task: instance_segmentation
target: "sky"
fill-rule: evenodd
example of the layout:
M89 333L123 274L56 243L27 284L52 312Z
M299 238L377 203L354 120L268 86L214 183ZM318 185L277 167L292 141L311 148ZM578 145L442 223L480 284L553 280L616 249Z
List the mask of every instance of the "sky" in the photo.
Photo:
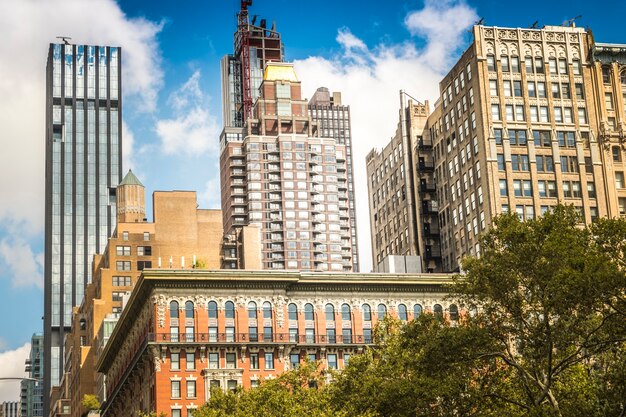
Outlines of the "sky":
M219 59L232 51L239 0L187 0L181 3L165 0L0 0L0 177L0 377L22 375L32 333L42 331L43 297L44 149L45 67L48 45L59 36L70 36L73 43L121 46L123 51L123 113L124 171L132 169L146 187L147 198L156 190L196 190L201 208L219 208L218 139L222 126ZM371 149L384 147L394 133L398 119L400 88L421 101L436 102L438 82L471 42L470 27L482 17L485 25L507 27L528 27L538 20L538 25L558 25L577 16L576 25L591 28L598 42L626 43L622 22L626 6L624 1L610 0L599 3L577 0L504 2L492 0L322 0L298 2L283 0L254 0L249 13L274 22L284 41L286 60L294 63L306 98L321 85L342 93L343 102L351 107L357 214L361 271L371 271L371 256L364 158ZM19 386L0 380L0 401L19 399Z

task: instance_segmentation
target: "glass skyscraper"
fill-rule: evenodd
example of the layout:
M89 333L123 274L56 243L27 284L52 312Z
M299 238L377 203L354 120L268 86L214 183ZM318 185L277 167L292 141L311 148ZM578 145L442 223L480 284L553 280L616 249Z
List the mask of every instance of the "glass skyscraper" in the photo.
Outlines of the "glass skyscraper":
M121 134L122 122L121 103L121 47L66 44L50 44L46 73L46 168L45 213L45 260L44 343L45 347L44 370L44 414L48 413L50 388L61 381L63 369L63 339L71 324L72 307L82 303L85 287L91 280L91 262L93 255L104 249L116 223L115 191L122 175Z

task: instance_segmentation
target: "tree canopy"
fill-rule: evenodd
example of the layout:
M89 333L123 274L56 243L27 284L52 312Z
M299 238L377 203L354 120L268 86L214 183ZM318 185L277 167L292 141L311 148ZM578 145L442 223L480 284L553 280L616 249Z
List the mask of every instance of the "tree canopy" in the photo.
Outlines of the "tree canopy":
M626 416L626 224L624 220L602 219L589 226L583 226L574 207L559 207L542 218L522 222L514 214L496 217L491 229L481 237L481 257L465 259L462 263L464 273L456 278L450 297L460 304L464 312L455 323L427 313L405 324L387 318L376 330L376 345L362 354L352 356L345 370L324 376L313 363L264 383L257 389L232 393L212 392L211 401L196 414L201 417L244 416L295 416L304 413L322 417L481 416L530 416L535 417ZM308 381L317 381L317 389L310 389ZM324 384L331 377L334 383Z

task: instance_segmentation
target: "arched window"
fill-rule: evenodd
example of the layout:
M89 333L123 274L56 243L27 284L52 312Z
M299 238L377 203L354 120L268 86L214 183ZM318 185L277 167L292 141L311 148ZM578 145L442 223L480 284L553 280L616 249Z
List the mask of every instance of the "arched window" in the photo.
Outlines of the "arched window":
M248 318L251 319L256 319L257 317L257 305L256 303L251 301L248 305Z
M351 310L349 305L347 304L343 304L341 308L342 314L342 321L351 321Z
M176 320L179 316L179 306L178 302L174 301L173 300L170 304L170 318L176 318Z
M415 304L414 307L414 319L420 316L422 312L423 309L421 305L419 304Z
M372 320L371 312L371 308L368 304L364 304L362 307L363 315L363 321L367 321L368 322Z
M185 304L185 318L188 319L193 319L194 317L194 303L191 301L187 301Z
M231 301L227 301L225 304L225 318L230 319L228 318L233 319L235 318L235 314L234 303Z
M215 301L210 301L208 304L208 318L213 319L217 319L218 315L218 311L217 304Z
M335 320L334 311L334 306L331 304L327 304L325 307L325 317L326 321L333 321Z
M385 305L383 304L379 304L378 307L378 320L383 320L387 313L387 309Z
M297 308L296 304L292 304L294 303L288 305L288 319L294 321L295 321L298 319L297 312Z
M441 305L439 304L435 304L433 307L433 312L436 318L441 319L443 316L443 309Z
M272 307L271 303L266 301L266 302L263 303L263 315L264 319L272 319Z
M456 305L455 304L451 304L449 307L449 317L451 321L457 321L458 319L458 309Z
M407 321L408 319L407 308L404 304L400 304L399 306L398 304L398 318L402 321Z
M305 320L314 320L314 312L313 305L311 304L307 304L304 306Z

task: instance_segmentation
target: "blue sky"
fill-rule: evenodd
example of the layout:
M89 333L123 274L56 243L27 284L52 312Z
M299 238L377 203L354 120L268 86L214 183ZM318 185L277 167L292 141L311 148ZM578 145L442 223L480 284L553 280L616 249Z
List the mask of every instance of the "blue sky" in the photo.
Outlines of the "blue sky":
M148 196L155 190L197 190L201 208L219 208L219 179L217 169L218 136L221 126L219 59L231 51L239 0L188 0L183 2L132 0L55 0L0 0L0 26L4 38L0 46L0 118L3 148L0 158L0 374L20 372L24 347L33 332L41 330L43 307L43 223L44 75L47 46L57 35L71 36L74 43L122 45L124 56L124 112L125 170L131 167L145 184ZM591 27L598 42L626 43L622 20L626 9L624 1L530 1L524 2L432 0L423 1L319 0L304 3L284 0L255 0L249 14L275 21L284 41L287 60L295 61L306 97L321 85L343 92L343 101L352 107L357 198L362 271L370 270L367 200L363 183L364 157L371 148L384 146L396 129L400 87L421 100L436 100L437 82L469 43L469 26L483 16L486 25L527 27L537 20L540 25L556 25L581 14L578 25ZM6 385L0 387L0 402L6 394ZM6 363L17 363L15 368L6 367Z

